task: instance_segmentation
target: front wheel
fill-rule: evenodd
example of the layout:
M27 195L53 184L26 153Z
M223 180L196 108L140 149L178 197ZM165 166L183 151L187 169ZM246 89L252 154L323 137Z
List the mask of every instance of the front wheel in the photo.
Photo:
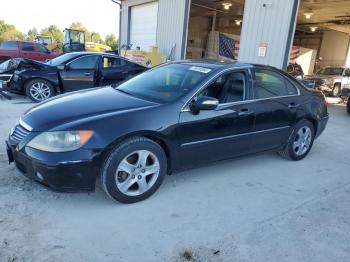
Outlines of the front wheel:
M33 101L38 103L46 100L54 96L54 90L53 85L49 82L43 79L33 79L26 84L26 95Z
M123 203L133 203L144 200L152 195L160 186L165 176L167 168L167 161L166 156L162 148L158 144L151 140L143 137L135 137L126 140L118 145L107 158L102 169L101 180L104 191L113 199Z
M283 150L279 152L282 157L292 160L297 161L303 159L308 154L312 147L315 135L314 125L308 120L303 120L297 124L293 130L291 135L287 144Z

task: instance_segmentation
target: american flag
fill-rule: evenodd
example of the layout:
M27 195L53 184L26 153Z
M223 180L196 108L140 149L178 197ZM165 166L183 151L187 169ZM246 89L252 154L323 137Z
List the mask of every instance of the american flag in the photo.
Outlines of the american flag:
M237 59L237 57L235 57L235 51L234 53L235 47L235 40L227 36L222 33L219 33L219 56L220 56L232 59Z
M240 41L235 40L222 33L219 33L219 56L229 58L234 60L238 60L238 57L240 45ZM290 55L290 63L296 63L296 61L299 56L300 51L300 47L298 46L292 46L292 49Z
M298 55L299 57L300 47L298 46L293 46L290 54L290 63L291 63L295 64L297 61Z

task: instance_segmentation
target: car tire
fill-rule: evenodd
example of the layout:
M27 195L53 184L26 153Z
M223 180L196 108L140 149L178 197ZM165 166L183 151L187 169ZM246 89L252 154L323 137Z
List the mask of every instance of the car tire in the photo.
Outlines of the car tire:
M42 79L34 79L30 81L25 85L26 94L31 100L37 103L40 102L44 101L54 96L54 89L52 84L46 80Z
M292 131L290 136L284 149L279 152L280 155L285 158L290 160L297 161L301 160L307 156L312 147L315 136L315 130L313 124L307 120L303 120L296 124Z
M117 145L107 157L102 168L101 175L101 183L104 190L109 197L122 203L133 203L141 201L151 196L160 186L167 172L167 158L161 146L155 142L144 137L134 137L126 140Z
M349 115L350 113L350 95L347 100L347 111Z
M335 97L339 97L341 93L341 85L338 83L334 85L332 91L332 96Z

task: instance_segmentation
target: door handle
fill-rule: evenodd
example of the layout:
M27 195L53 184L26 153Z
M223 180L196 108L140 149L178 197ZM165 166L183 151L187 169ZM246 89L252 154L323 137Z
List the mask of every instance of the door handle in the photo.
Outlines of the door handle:
M87 72L85 72L84 75L87 76L91 76L91 73Z
M293 109L297 107L298 105L295 103L293 102L289 104L288 107L289 109Z
M254 112L249 110L250 109L245 108L243 109L242 109L238 112L238 116L241 117L246 117L251 115L255 113Z

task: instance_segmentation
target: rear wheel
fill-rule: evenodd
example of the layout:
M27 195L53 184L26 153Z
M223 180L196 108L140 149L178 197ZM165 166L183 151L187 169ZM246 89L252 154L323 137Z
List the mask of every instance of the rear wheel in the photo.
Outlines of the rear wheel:
M108 157L102 169L101 181L104 191L113 199L123 203L133 203L144 200L149 197L158 189L162 182L166 173L167 167L167 161L166 156L163 150L158 144L151 140L143 137L135 137L124 141L117 146Z
M46 100L54 96L54 90L53 85L49 82L43 79L33 79L26 84L26 94L32 101L37 102L41 102Z
M287 144L283 150L279 152L282 157L292 160L297 161L303 159L308 154L312 147L314 139L315 133L314 126L310 121L306 120L302 120L294 128Z
M341 93L341 86L338 82L337 84L335 84L332 90L332 96L335 97L339 97Z

